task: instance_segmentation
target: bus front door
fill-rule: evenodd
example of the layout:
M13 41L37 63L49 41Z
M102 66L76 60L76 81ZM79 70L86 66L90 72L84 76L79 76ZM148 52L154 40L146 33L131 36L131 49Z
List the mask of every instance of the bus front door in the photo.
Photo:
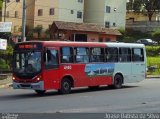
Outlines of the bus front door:
M51 89L58 89L59 85L59 81L58 83L59 77L59 65L58 54L58 50L55 48L48 48L45 50L44 57L44 72L43 76L44 80L44 86L46 90Z

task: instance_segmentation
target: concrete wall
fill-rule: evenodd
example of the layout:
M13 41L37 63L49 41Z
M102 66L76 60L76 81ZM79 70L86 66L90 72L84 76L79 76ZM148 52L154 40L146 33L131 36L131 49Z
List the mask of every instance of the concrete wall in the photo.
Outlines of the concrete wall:
M90 42L98 42L99 40L99 34L93 34L89 33L88 35L87 33L87 41Z
M78 22L82 23L83 21L84 7L84 0L83 3L78 2L78 0L68 0L70 1L64 0L59 0L59 9L60 7L59 12L59 19L57 20L62 21L77 22ZM77 13L78 11L82 12L82 18L77 18ZM71 14L71 10L73 10L73 14Z
M127 12L126 15L126 19L134 19L134 21L149 21L149 19L147 15L145 14L140 13L136 13L129 11L131 12ZM152 18L153 21L156 21L158 16L160 16L160 15L156 14L154 14Z
M110 27L113 27L113 24L114 23L117 25L115 26L114 27L119 28L119 27L123 27L125 28L126 9L126 0L85 0L85 14L84 21L90 23L95 23L99 25L104 27L105 25L105 21L110 22ZM111 10L110 9L110 13L106 13L106 6L110 6Z
M89 23L95 23L101 26L104 26L104 15L105 9L104 11L105 5L105 0L85 0L84 7L85 12L84 15L84 22Z
M146 21L133 21L135 22L131 21L127 21L129 22L126 22L126 29L132 29L136 31L147 32L151 32L157 29L158 28L160 28L160 22L156 21L152 22Z
M105 0L105 6L110 6L111 8L111 12L109 13L105 13L104 22L107 21L111 22L110 23L110 27L114 27L113 24L114 23L116 23L116 26L114 26L118 28L122 27L125 28L125 24L126 12L126 0Z
M49 28L49 24L50 26L54 20L58 20L59 18L59 0L36 0L35 4L34 19L34 27L36 27L38 25L43 25L41 26L45 29L44 30ZM54 15L49 15L50 8L54 8ZM38 16L38 10L41 9L43 10L43 14L42 16Z
M37 0L35 4L35 13L34 17L35 21L34 22L34 27L36 27L38 25L42 25L44 29L45 29L49 28L49 24L50 26L53 22L54 21L60 21L77 22L81 22L82 24L83 20L83 16L82 19L78 19L77 16L77 11L81 11L83 12L84 1L83 3L78 3L77 0L68 0L70 1L64 0ZM55 10L54 15L49 15L49 12L50 8L54 8ZM43 16L38 16L38 9L43 9ZM71 15L71 10L74 10L74 13L72 14Z

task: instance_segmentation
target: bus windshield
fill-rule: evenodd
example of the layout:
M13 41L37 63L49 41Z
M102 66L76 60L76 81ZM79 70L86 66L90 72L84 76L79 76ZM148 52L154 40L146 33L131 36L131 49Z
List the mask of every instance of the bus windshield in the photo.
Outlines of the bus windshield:
M37 51L30 51L26 52L26 51L24 52L15 52L14 56L15 64L14 62L14 67L13 71L20 76L27 76L29 78L30 76L30 78L35 76L35 75L41 71L41 52Z

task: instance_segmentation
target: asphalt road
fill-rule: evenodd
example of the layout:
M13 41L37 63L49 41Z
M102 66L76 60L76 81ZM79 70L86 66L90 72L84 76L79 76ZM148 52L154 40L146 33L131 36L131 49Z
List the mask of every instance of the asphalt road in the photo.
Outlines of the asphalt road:
M71 94L65 95L59 95L56 91L52 91L48 92L45 96L38 96L34 91L30 90L14 90L11 88L0 89L0 113L108 113L112 112L117 113L156 113L160 112L160 79L147 79L143 81L138 83L127 84L121 89L116 90L112 89L108 89L108 87L101 87L97 90L92 91L87 88L76 89L71 92Z

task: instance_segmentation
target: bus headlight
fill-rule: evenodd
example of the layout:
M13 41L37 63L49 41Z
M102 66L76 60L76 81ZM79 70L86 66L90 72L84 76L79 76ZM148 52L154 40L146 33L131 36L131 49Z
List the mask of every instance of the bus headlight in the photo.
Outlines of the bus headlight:
M17 79L13 76L12 79L13 80Z
M40 77L38 77L37 80L38 82L40 79Z
M37 77L36 80L38 81L42 80L42 76L41 75Z

